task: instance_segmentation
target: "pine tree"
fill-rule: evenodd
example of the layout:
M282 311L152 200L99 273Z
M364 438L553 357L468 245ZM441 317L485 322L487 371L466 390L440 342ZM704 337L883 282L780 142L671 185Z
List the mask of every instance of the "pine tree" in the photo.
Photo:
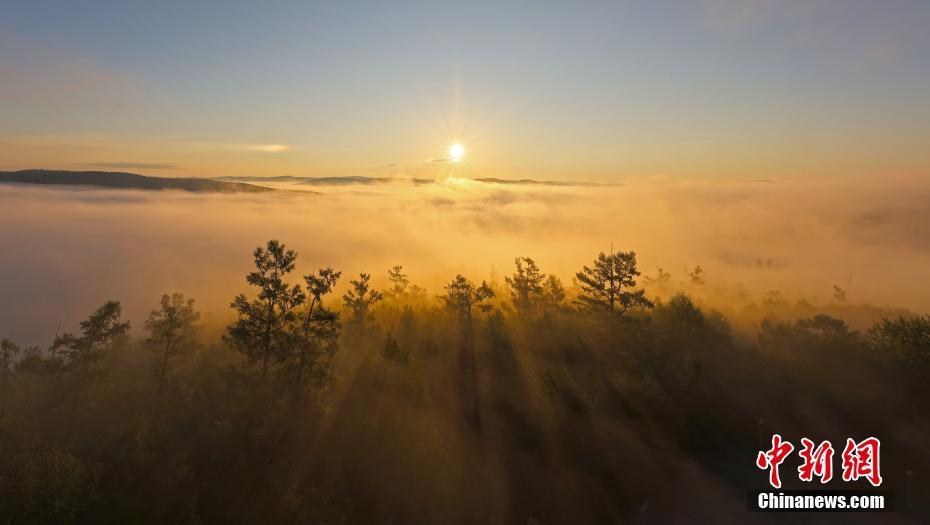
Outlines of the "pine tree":
M528 315L536 312L540 307L544 292L545 274L541 273L535 261L528 257L517 257L515 261L516 272L511 276L505 277L505 281L511 291L512 302L517 312L523 315Z
M228 327L224 340L234 348L245 354L251 362L260 364L262 380L266 379L270 367L287 356L292 340L293 326L297 320L296 309L305 302L306 296L299 285L289 285L283 278L294 269L297 254L292 250L286 250L284 245L276 240L269 240L265 249L258 247L253 253L256 270L248 274L246 279L249 284L258 288L257 299L250 300L243 294L238 295L230 306L238 312L238 319Z
M412 284L407 274L403 272L403 267L399 265L394 265L388 272L388 279L391 284L391 288L385 291L385 295L396 301L401 301L407 299L422 299L425 295L425 290L417 285Z
M481 310L486 310L490 309L490 305L482 304L485 300L494 297L495 293L488 283L484 281L477 287L470 281L461 275L457 275L445 288L446 294L440 297L448 310L455 313L462 319L469 322L471 321L473 308L477 306Z
M163 391L167 379L175 362L181 357L191 353L199 346L196 323L200 318L200 313L194 310L194 299L186 299L182 294L176 293L170 296L166 294L162 296L158 308L152 311L145 323L145 327L149 334L147 342L154 354L153 363L159 386L159 392Z
M130 327L130 323L121 321L121 304L117 301L107 301L86 319L80 323L81 335L77 336L71 333L67 333L56 337L51 348L52 360L56 363L60 358L63 365L84 370L103 357L112 342L127 333Z
M371 289L369 282L370 280L370 274L364 273L360 273L358 280L351 280L352 289L345 293L343 297L344 303L352 312L352 321L356 324L362 324L370 318L369 310L372 305L383 299L383 295L379 291Z
M5 338L0 341L0 386L7 384L15 362L18 356L21 352L21 348L12 341Z
M323 298L331 292L341 276L341 272L328 267L304 276L307 291L310 297L308 308L302 316L301 326L295 355L291 363L295 382L299 391L303 389L309 377L321 382L327 375L326 358L331 358L338 349L338 336L340 327L339 314L323 306Z
M400 298L406 295L410 282L409 278L403 271L403 267L399 265L394 265L388 272L388 279L392 286L388 293L395 298Z
M576 302L586 309L624 315L630 308L643 307L648 308L654 305L646 296L644 290L634 290L636 283L635 278L641 274L637 269L635 251L606 254L600 253L594 263L593 267L583 266L582 271L575 273L581 289Z
M690 284L699 286L706 284L703 275L703 269L700 265L696 265L694 269L689 273L690 280Z
M556 312L562 307L566 297L566 293L563 285L560 279L554 275L549 274L542 284L541 306L544 313L549 314Z

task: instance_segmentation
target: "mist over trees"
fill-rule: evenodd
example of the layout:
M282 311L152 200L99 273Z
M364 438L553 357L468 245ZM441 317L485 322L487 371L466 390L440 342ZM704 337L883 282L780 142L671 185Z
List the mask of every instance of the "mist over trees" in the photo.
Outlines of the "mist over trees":
M360 272L358 280L350 280L351 287L343 296L344 305L351 311L352 316L351 321L355 324L362 324L370 320L371 315L370 310L373 305L383 299L383 294L379 291L372 289L370 285L370 274Z
M200 313L194 310L194 299L186 299L181 293L175 293L170 296L166 294L162 296L158 309L152 311L145 323L145 328L149 334L147 341L153 353L153 368L158 379L159 392L163 391L165 383L177 360L186 355L193 353L199 345L196 322L200 319Z
M470 324L475 310L486 312L492 308L486 301L495 296L495 292L486 281L482 281L479 286L461 275L457 275L450 283L445 286L445 294L440 297L448 311L453 313L464 321Z
M930 516L926 486L912 482L930 471L923 430L930 424L930 315L905 315L885 318L864 332L852 329L844 320L822 313L762 320L752 338L736 336L728 318L672 284L671 274L660 267L653 276L641 276L634 251L601 253L566 286L529 257L519 256L502 284L457 275L432 295L399 266L345 281L337 269L298 270L299 255L277 239L255 249L243 294L231 289L233 319L220 338L205 338L197 301L180 293L163 294L143 324L145 337L135 341L118 301L107 301L82 321L79 332L59 334L48 348L18 346L14 333L0 340L0 523L563 523L766 522L745 510L745 490L766 486L752 459L771 433L838 440L868 434L882 437L884 487L899 493L898 516L918 520ZM710 286L697 265L682 286Z

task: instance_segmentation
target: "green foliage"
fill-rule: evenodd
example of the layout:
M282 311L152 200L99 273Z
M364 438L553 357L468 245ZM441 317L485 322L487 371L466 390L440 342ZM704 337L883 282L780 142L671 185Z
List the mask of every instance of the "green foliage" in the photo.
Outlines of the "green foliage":
M712 311L708 313L701 310L687 294L680 292L673 296L666 302L659 302L655 307L652 313L652 321L650 325L653 331L662 337L673 337L677 343L693 345L697 347L712 346L718 343L730 341L730 330L727 321L719 312Z
M554 275L550 274L546 278L543 283L543 287L541 301L544 312L551 313L558 311L563 307L566 297L566 293L563 285L560 279Z
M17 358L22 351L22 349L12 341L4 338L0 342L0 387L8 381L10 375L14 368Z
M238 314L237 320L229 326L224 340L234 348L247 356L250 362L260 364L262 379L266 378L270 367L285 360L291 349L293 328L298 318L295 310L305 302L306 296L299 285L289 285L283 278L294 269L297 254L275 239L267 242L267 248L257 247L253 253L256 270L247 275L247 282L258 289L257 298L250 300L243 294L238 295L230 305Z
M462 275L457 275L450 283L445 286L446 294L440 297L447 310L457 315L462 319L471 321L473 308L477 308L482 311L487 311L492 307L483 302L495 296L494 291L488 283L483 281L477 286Z
M865 337L870 348L881 355L891 359L908 367L924 373L930 370L930 315L922 316L901 316L896 319L884 319L871 328Z
M99 467L79 458L67 451L57 447L42 448L30 445L0 464L0 515L15 516L19 518L6 523L73 523L87 507L90 499L99 484Z
M302 325L296 339L295 354L288 361L288 365L299 391L302 391L307 384L318 386L328 377L329 361L339 349L338 341L340 326L339 313L324 307L323 298L331 292L342 274L328 266L303 277L311 299L306 310L302 315Z
M540 308L544 292L543 284L546 279L545 274L541 273L535 261L528 257L519 257L514 260L516 269L514 275L505 277L505 281L510 289L513 306L522 315L530 315L536 313Z
M405 365L409 363L409 352L401 349L397 339L394 338L389 331L386 335L382 351L386 359Z
M692 387L699 382L706 362L712 360L726 359L726 355L732 344L729 325L724 317L719 313L714 311L706 312L696 305L691 297L679 291L667 301L659 301L652 312L648 330L654 346L652 349L653 355L648 356L649 365L665 382L672 381Z
M645 290L634 290L636 283L635 278L641 274L637 269L635 251L606 254L600 253L591 267L585 266L575 275L582 290L575 301L584 309L622 315L632 308L649 308L654 305L645 295Z
M690 284L698 286L706 284L704 277L704 272L703 268L698 264L689 274Z
M385 295L395 301L419 300L424 299L426 295L426 291L422 288L412 283L401 265L394 265L388 272L388 279L392 286L385 292Z
M540 379L544 394L554 403L563 406L573 412L581 412L585 409L587 404L580 393L578 387L567 373L562 368L545 368L540 373Z
M67 333L56 337L51 349L51 360L54 364L72 368L78 368L83 370L100 360L112 343L127 333L130 327L130 323L121 321L122 308L118 301L108 301L100 307L86 320L80 323L81 335L77 336L71 333Z
M256 269L248 280L258 291L224 337L230 344L211 343L181 360L194 345L198 318L193 302L178 294L164 297L146 322L147 340L130 341L116 303L107 303L81 324L81 333L60 337L49 353L0 340L3 380L0 402L0 523L346 523L513 522L622 523L643 512L645 500L685 506L687 501L668 498L668 473L699 468L702 475L678 478L675 493L696 494L714 510L732 503L732 494L746 488L746 450L775 424L786 433L830 436L839 429L861 428L863 411L888 448L920 466L930 461L921 435L910 435L900 421L926 422L925 398L911 394L926 382L930 316L885 319L862 336L839 319L806 311L797 322L764 321L756 345L731 335L726 319L690 295L676 294L626 323L562 308L565 292L558 280L521 258L508 282L515 309L492 308L493 288L458 275L435 304L397 302L377 311L385 333L373 329L364 337L343 337L339 314L327 307L342 274L329 267L304 275L300 288L284 281L296 266L296 255L275 242L256 252ZM622 293L635 293L635 260L611 261L602 256L602 274L615 274L615 314L645 305L623 304ZM160 394L142 351L146 348L176 364L170 386ZM272 367L264 380L250 366L261 361L270 318ZM393 298L409 292L409 278L396 267L402 285L385 293ZM610 311L608 296L588 290L598 311ZM351 298L372 298L371 289L353 285ZM95 373L73 373L82 362L93 362ZM664 510L652 520L674 519L677 515ZM703 515L692 520L712 522L718 515ZM137 351L115 351L127 344Z
M197 322L200 318L200 313L194 310L194 299L185 299L184 294L175 293L170 296L166 294L162 296L158 309L152 311L145 323L145 329L150 333L147 342L153 354L153 366L159 386L162 391L176 360L191 353L199 347Z
M370 279L370 274L360 272L359 279L350 281L352 288L343 295L343 299L345 306L352 312L352 322L356 324L361 324L371 319L370 307L374 304L382 300L384 295L380 292L371 288L369 283Z
M539 314L551 315L562 308L566 295L564 288L557 276L542 273L534 260L528 257L517 257L515 261L515 274L505 277L505 282L510 289L511 299L513 306L520 315L526 317Z
M782 323L767 319L763 320L758 338L762 349L787 357L797 357L803 353L851 355L861 349L861 335L857 332L851 331L844 321L822 314L806 319L800 319L792 323Z

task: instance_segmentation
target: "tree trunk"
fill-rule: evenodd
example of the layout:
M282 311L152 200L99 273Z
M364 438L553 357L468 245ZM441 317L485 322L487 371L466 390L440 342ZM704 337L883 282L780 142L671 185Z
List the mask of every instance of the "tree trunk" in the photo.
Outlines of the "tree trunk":
M159 384L159 396L162 393L164 386L166 376L167 366L168 361L170 352L171 344L171 338L170 333L166 336L166 343L163 357L161 370Z

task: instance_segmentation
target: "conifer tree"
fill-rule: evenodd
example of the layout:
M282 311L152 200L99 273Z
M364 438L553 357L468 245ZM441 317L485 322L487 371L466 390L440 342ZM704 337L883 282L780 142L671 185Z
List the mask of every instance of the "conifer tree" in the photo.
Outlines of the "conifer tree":
M417 285L412 283L401 265L394 265L388 272L388 279L392 286L384 294L390 298L398 301L411 298L416 299L425 297L425 290Z
M63 365L84 370L94 363L101 359L113 341L127 333L130 327L130 323L121 321L122 310L119 301L107 301L86 319L80 323L81 335L77 336L71 333L67 333L56 337L52 346L52 352L53 360L61 359Z
M563 285L560 279L554 275L549 274L542 284L542 288L541 305L544 312L550 314L562 308L564 302L566 297L566 293Z
M145 327L149 334L147 342L153 353L153 363L159 387L159 392L163 391L164 386L173 366L178 359L193 352L199 345L196 322L200 319L200 313L194 310L194 299L185 299L184 294L177 293L170 295L164 294L160 300L159 307L151 312L145 323Z
M462 275L458 275L445 287L446 294L440 297L448 310L456 314L465 321L471 321L473 308L477 306L481 310L490 310L490 305L482 304L485 300L494 297L495 293L488 283L484 281L477 287Z
M305 276L306 289L310 299L306 312L303 313L296 351L292 364L295 382L299 391L307 384L308 377L321 381L327 374L326 362L324 358L332 357L338 349L339 313L326 308L323 303L324 296L330 294L342 274L328 266Z
M246 355L250 362L260 364L262 380L266 379L270 366L286 357L292 341L293 326L297 319L296 309L305 302L306 297L300 285L289 285L283 278L294 269L297 255L293 250L287 250L279 240L269 240L265 248L257 247L253 253L256 270L246 276L247 283L258 288L257 298L250 300L243 294L238 295L230 305L238 314L237 320L228 327L224 340L234 348Z
M359 279L350 281L352 288L343 295L344 305L352 311L352 323L361 324L368 320L370 316L369 310L372 305L383 299L383 295L379 291L371 289L369 282L370 280L370 274L364 273L359 273Z
M512 302L517 312L523 315L528 315L537 311L540 307L544 292L544 284L547 276L540 272L539 268L533 259L526 257L519 257L514 260L516 269L514 275L505 277L505 281L510 289Z
M5 385L8 381L17 357L21 352L21 348L12 341L6 338L0 340L0 386Z
M602 311L624 315L630 308L643 307L650 308L654 304L645 297L645 290L635 290L636 278L640 273L637 269L635 251L612 253L608 256L602 252L596 258L592 267L584 266L581 271L575 274L581 288L576 301L583 308L596 311Z

